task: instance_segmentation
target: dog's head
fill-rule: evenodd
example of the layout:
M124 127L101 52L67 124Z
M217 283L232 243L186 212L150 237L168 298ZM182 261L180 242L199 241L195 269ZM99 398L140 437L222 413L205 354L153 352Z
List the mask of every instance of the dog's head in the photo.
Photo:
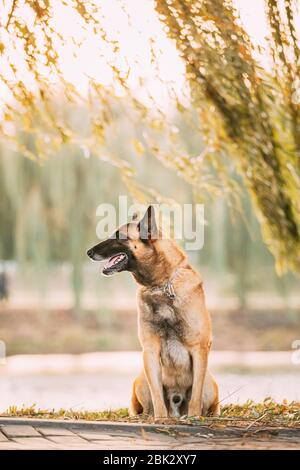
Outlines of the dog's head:
M134 220L122 226L107 239L94 246L87 251L87 255L92 259L96 261L106 261L103 268L102 273L107 276L122 271L130 271L134 273L139 272L141 265L148 264L155 254L155 250L154 245L159 236L159 234L155 219L154 207L149 206L145 214L141 220L137 221Z

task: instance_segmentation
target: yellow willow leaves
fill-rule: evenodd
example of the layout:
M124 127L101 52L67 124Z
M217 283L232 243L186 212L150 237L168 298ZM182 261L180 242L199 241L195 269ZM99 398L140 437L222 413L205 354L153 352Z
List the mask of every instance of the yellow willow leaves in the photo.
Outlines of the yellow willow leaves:
M121 53L123 46L117 34L112 33L102 14L102 1L63 0L63 6L76 16L76 22L82 26L71 39L78 45L85 33L93 35L101 51L94 61L105 58L105 51L110 51L105 64L112 81L106 87L90 77L87 96L81 95L65 76L59 51L70 42L69 33L63 29L59 30L52 20L57 3L53 0L41 1L11 2L2 21L0 53L1 85L5 91L1 109L3 122L13 109L17 118L8 124L15 127L15 132L5 132L4 124L0 127L4 137L9 143L18 138L19 122L25 116L26 132L33 136L34 132L48 136L47 150L72 142L86 146L126 173L134 173L118 148L120 156L106 151L110 136L118 131L118 114L122 108L132 125L138 126L142 121L142 142L130 135L136 155L149 151L184 178L197 190L206 190L209 195L236 191L232 176L235 171L241 175L251 197L261 224L264 237L279 266L300 272L300 206L299 188L300 166L300 107L294 98L299 77L299 33L296 26L296 1L285 0L281 9L279 0L266 0L266 9L270 32L268 40L272 70L268 69L256 59L256 49L242 24L238 13L231 0L155 0L155 8L167 35L175 45L185 68L188 96L174 92L171 82L168 86L170 105L163 107L163 100L154 100L145 77L133 80L132 64ZM202 161L193 161L200 150L181 143L181 131L196 135L201 143L212 149ZM158 72L159 49L154 40L147 46L155 83L164 81ZM178 114L184 115L184 123L179 131L172 132L177 127ZM66 103L78 106L62 113L59 104ZM23 153L36 154L38 150L28 143ZM120 11L126 7L126 2L120 1ZM43 154L41 138L38 152Z
M134 139L133 141L133 145L136 152L139 156L142 156L144 154L145 150L143 144L138 140Z

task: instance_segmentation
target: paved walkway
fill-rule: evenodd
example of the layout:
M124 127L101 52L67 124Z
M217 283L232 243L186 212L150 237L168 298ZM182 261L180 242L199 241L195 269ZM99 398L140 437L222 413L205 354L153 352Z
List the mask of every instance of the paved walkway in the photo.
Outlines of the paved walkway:
M100 450L131 450L135 449L160 450L233 449L300 449L300 429L252 429L251 432L236 428L217 429L213 430L204 426L177 426L99 422L65 421L29 419L0 418L0 450L60 450L65 449Z
M35 402L36 408L47 409L99 410L115 409L129 406L133 381L140 371L142 366L142 356L140 352L100 352L80 355L38 355L12 356L7 358L5 364L0 365L0 411L4 412L9 406L29 407ZM243 403L250 399L261 402L265 397L271 396L276 401L280 402L284 399L291 401L300 401L300 365L292 362L292 352L245 352L213 351L210 357L210 368L216 377L220 388L220 397L222 404L231 403Z

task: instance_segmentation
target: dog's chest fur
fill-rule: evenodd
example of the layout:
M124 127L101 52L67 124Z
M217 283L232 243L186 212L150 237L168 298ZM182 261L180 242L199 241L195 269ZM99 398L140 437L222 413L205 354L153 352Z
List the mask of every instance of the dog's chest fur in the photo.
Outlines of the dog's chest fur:
M152 295L147 298L148 309L148 313L145 319L149 325L151 329L163 339L174 339L183 340L184 336L184 324L183 319L178 308L176 308L171 300L167 299L164 294L159 295Z
M167 299L165 295L153 295L147 298L148 308L145 320L153 333L158 335L161 340L161 360L163 368L169 369L175 373L181 371L190 369L190 356L184 344L185 332L185 323L178 307L176 307L172 301Z

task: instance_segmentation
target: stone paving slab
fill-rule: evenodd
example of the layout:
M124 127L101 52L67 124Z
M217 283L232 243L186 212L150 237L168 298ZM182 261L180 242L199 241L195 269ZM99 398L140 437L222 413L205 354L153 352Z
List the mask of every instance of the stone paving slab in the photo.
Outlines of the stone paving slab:
M22 447L18 444L13 442L3 443L0 442L0 451L5 450L22 450ZM28 449L27 447L26 450Z
M7 442L8 440L8 439L0 430L0 442Z
M18 437L39 437L41 436L39 432L33 427L30 425L15 424L11 425L9 424L7 425L1 426L1 430L6 436L11 438Z
M49 436L73 436L74 434L73 432L67 429L58 427L48 427L44 426L46 427L36 427L35 429L41 434L48 437Z
M12 418L0 418L0 450L9 449L49 449L118 450L136 450L140 449L163 450L236 449L300 449L300 429L272 428L246 430L239 428L232 428L212 429L202 425L189 426L156 424L103 422L48 420Z
M90 442L84 439L79 436L73 434L72 436L49 436L49 440L52 442L62 445L77 446L83 446L89 443Z
M205 425L198 424L194 425L183 425L171 424L169 425L157 423L152 424L139 422L139 423L103 421L67 420L26 418L0 417L0 431L7 426L25 426L29 428L39 429L45 428L66 429L78 434L82 432L100 432L106 434L112 434L119 437L129 437L133 434L145 432L153 433L157 436L168 436L176 433L182 436L190 437L194 435L213 437L238 437L248 433L245 428L231 426L219 428L212 428ZM262 428L252 427L248 434L254 434L268 433L271 435L278 435L288 437L300 437L300 428L279 428L269 427Z
M87 432L82 432L80 433L80 437L84 438L84 439L93 441L102 440L112 441L116 439L116 437L114 436L104 434L100 432L91 432L85 431Z
M55 445L55 443L52 443L46 439L42 437L16 437L18 438L14 438L13 442L15 443L25 450L55 450L59 450L59 446Z

